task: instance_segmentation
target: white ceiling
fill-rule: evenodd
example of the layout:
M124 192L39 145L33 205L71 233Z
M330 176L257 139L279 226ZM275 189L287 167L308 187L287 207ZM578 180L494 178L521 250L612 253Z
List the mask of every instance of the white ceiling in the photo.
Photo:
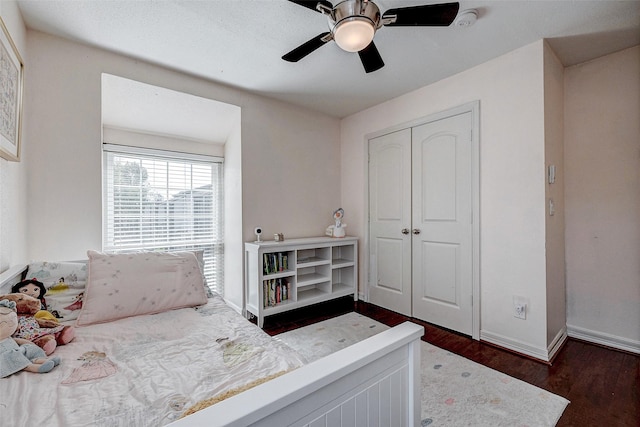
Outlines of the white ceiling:
M625 1L609 0L509 0L461 0L459 10L476 9L480 15L476 24L470 27L383 27L376 33L375 42L386 64L381 70L366 75L357 54L341 51L332 41L297 63L284 62L280 57L307 40L327 30L326 18L320 14L285 0L47 0L19 0L18 4L28 28L34 29L114 51L338 117L346 116L467 69L545 37L566 67L632 46L640 44L640 0ZM431 0L375 0L382 12L390 8L439 2Z

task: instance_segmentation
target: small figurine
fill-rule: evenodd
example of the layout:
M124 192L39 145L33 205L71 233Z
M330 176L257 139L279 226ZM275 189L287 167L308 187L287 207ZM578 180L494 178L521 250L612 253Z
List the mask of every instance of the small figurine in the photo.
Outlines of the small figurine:
M338 208L338 209L334 211L333 215L335 222L335 228L341 228L342 224L341 221L344 215L344 211L342 208Z
M341 208L339 208L333 212L333 217L335 221L335 225L329 226L326 230L326 234L329 236L339 238L345 237L346 233L345 229L347 226L346 224L342 224L342 220L344 216L344 210Z

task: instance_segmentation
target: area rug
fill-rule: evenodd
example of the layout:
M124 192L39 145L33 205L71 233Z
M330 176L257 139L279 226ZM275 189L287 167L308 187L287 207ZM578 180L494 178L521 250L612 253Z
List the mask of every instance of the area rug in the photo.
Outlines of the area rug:
M552 393L422 341L421 347L422 389L422 426L504 426L529 427L555 426L569 401ZM354 312L278 335L278 338L297 351L310 362L388 329L385 325Z

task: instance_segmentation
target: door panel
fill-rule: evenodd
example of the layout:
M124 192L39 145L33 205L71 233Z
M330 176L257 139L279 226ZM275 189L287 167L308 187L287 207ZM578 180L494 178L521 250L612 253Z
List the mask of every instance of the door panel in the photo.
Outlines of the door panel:
M456 275L459 245L446 243L430 242L422 242L422 262L424 278L423 283L425 284L420 289L422 292L421 298L443 303L455 305L457 300Z
M412 255L413 259L413 291L412 312L414 317L470 335L472 331L472 223L471 162L471 113L464 113L412 128L413 190L413 204L412 227L420 233L413 235Z
M370 250L369 299L372 303L409 316L411 315L411 234L402 234L403 229L411 229L411 133L410 128L373 139L369 141L369 202Z
M376 263L377 275L376 286L390 292L394 292L402 294L410 284L402 283L402 280L397 280L397 278L402 277L403 260L401 256L396 256L403 253L402 247L404 243L401 239L392 239L381 237L375 239L377 258L384 261Z
M452 135L441 135L440 137L429 139L422 143L422 161L420 167L423 182L421 198L422 207L420 211L423 216L420 222L444 220L455 221L456 215L456 147Z

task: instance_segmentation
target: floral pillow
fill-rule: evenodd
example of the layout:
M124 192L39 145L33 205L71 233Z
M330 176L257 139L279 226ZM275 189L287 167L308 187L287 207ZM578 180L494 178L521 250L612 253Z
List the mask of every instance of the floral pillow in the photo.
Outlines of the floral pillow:
M26 276L27 280L33 278L43 283L47 291L44 297L46 301L47 310L53 314L59 321L64 322L74 320L77 318L83 303L83 298L87 280L87 264L84 262L52 262L40 261L29 264Z

